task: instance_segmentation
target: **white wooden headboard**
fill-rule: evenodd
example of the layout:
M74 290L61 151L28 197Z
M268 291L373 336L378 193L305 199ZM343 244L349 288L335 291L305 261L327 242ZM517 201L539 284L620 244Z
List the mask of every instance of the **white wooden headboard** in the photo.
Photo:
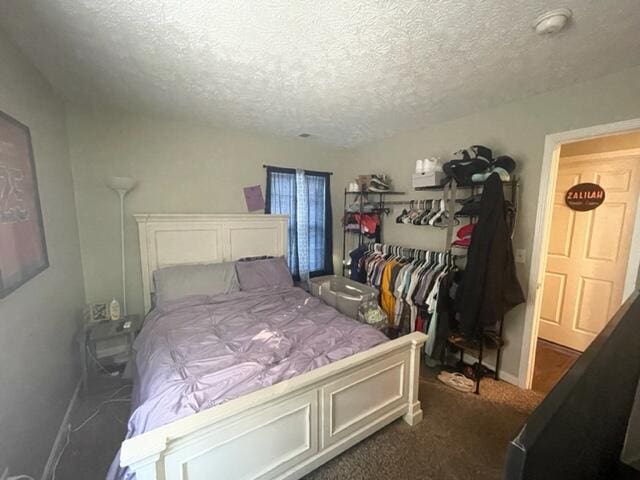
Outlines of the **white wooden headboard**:
M288 237L288 217L284 215L241 214L134 214L138 226L140 246L145 312L151 309L151 295L154 289L153 282L153 272L160 268L173 265L215 263L236 260L243 257L264 255L287 256Z

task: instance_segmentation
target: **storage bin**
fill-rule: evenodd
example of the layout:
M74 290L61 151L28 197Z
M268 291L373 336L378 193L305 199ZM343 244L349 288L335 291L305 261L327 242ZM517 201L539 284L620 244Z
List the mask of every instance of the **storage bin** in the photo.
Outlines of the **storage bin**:
M343 314L357 320L358 318L358 309L361 303L365 301L373 300L377 301L378 291L374 288L346 278L333 275L312 278L309 282L311 294L316 297L320 297L324 302L333 307Z
M430 172L422 174L418 173L419 174L414 173L412 176L412 184L413 188L420 188L429 187L440 186L446 177L444 173L440 171L435 172Z

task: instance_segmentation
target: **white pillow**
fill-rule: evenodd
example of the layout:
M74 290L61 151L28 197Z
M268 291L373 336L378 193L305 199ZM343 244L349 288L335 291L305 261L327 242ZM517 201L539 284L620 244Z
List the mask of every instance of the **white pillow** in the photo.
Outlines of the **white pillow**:
M181 265L162 268L154 272L155 298L156 306L190 295L208 295L229 294L240 290L234 262L197 265Z

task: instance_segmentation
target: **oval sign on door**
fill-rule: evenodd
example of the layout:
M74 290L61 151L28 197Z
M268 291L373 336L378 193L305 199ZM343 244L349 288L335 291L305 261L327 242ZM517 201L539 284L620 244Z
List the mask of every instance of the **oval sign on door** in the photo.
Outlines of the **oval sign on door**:
M594 209L601 205L605 199L605 191L599 185L592 183L580 183L570 188L565 195L565 203L570 208L577 211L586 211Z

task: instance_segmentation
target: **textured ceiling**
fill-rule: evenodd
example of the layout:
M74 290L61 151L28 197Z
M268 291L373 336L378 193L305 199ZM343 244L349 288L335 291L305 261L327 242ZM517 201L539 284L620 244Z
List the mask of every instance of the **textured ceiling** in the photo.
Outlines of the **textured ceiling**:
M213 123L289 135L309 132L319 141L348 146L478 111L505 102L640 64L640 0L400 0L396 1L280 0L263 1L155 0L0 0L0 25L63 95L74 102L205 120ZM571 8L575 15L567 30L550 38L534 35L530 24L539 13L562 6Z

